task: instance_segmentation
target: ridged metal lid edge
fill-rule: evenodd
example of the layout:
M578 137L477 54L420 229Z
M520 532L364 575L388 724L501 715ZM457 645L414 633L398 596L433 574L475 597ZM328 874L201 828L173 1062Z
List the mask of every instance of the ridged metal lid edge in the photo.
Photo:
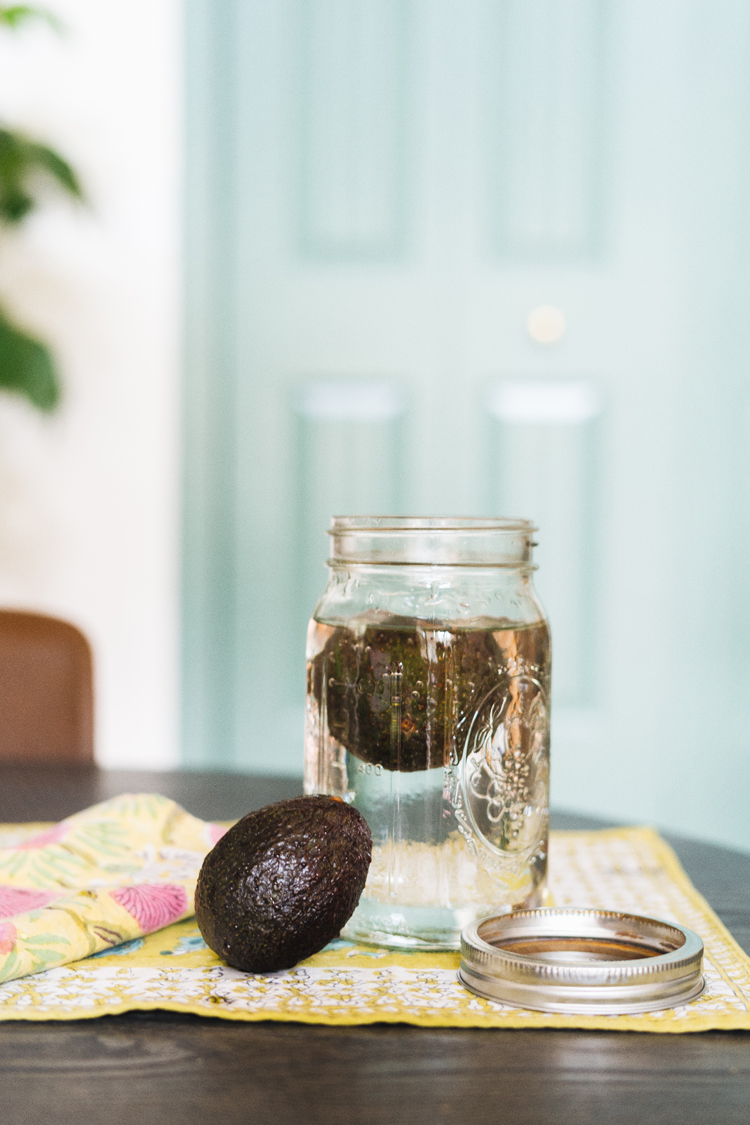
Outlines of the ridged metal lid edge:
M466 927L462 934L459 979L467 988L489 999L535 1010L591 1014L643 1012L681 1005L698 996L704 987L702 972L703 943L696 933L672 922L622 912L569 908L548 908L487 917Z

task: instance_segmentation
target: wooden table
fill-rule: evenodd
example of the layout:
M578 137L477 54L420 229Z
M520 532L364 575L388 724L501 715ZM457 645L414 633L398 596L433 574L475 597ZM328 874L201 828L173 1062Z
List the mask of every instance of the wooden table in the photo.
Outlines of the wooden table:
M82 1022L0 1023L0 1120L3 1125L230 1125L243 1122L259 1125L433 1125L444 1121L485 1125L750 1125L750 1033L720 1032L669 1036L619 1032L422 1029L404 1026L333 1028L271 1023L240 1023L168 1013L132 1013ZM123 791L161 791L205 819L231 818L300 790L294 781L189 773L162 774L7 768L0 769L0 821L53 820ZM689 874L742 945L750 953L750 856L689 841L670 839ZM600 827L598 822L558 814L555 827Z

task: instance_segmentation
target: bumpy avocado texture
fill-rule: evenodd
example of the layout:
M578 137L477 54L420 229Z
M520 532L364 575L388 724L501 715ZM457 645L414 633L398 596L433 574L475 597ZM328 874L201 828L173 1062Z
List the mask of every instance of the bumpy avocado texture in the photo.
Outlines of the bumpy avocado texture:
M336 799L323 796L309 796L279 802L248 814L229 830L206 857L198 878L195 901L196 919L206 944L232 967L251 972L269 972L288 968L319 951L339 933L354 911L365 884L371 858L372 838L366 821L356 809Z

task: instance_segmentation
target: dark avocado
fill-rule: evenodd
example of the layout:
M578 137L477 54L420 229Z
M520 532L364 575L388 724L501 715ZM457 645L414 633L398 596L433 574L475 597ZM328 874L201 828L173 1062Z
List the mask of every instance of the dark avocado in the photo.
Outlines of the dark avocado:
M372 839L367 823L357 810L337 799L324 796L307 796L279 802L248 814L232 827L206 856L198 878L195 899L196 921L208 946L234 968L257 973L286 969L320 950L338 934L353 913L365 884L371 858Z
M308 689L321 705L324 691L329 734L359 759L390 771L411 772L451 765L458 751L449 744L470 719L481 701L494 688L508 680L506 662L491 628L467 629L396 616L365 628L362 634L341 626L333 628L323 650L310 662Z

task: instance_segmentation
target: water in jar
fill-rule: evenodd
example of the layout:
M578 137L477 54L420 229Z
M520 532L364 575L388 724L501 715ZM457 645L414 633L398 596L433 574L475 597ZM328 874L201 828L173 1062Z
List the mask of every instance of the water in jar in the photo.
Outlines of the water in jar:
M366 818L373 836L373 860L364 893L344 935L396 947L456 948L462 926L486 914L540 904L546 874L549 756L549 632L545 621L528 624L485 618L456 622L429 621L374 612L338 623L312 619L308 636L305 792L331 794L354 804Z

